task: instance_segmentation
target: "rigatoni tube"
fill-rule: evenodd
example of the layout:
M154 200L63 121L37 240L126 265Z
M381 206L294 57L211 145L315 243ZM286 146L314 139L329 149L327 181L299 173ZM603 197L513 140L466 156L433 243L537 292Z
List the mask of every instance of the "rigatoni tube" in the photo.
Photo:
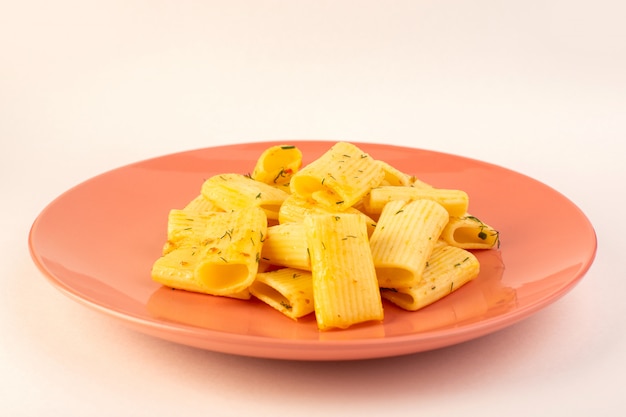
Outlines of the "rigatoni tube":
M294 320L314 312L314 302L312 280L311 272L290 268L284 268L267 272L258 273L255 280L251 286L250 291L252 295Z
M412 201L420 199L425 199L437 202L447 210L450 216L461 216L467 212L469 201L467 193L461 190L449 189L444 189L422 186L418 187L402 186L381 186L373 189L364 199L364 211L370 215L381 213L386 204L391 201L403 200L404 201Z
M253 281L258 270L262 242L267 230L267 218L263 210L257 207L232 212L216 213L205 218L206 223L200 228L203 232L189 236L180 242L178 246L155 261L152 268L152 279L169 287L222 296L236 296L240 298L239 293L246 291Z
M311 266L317 324L320 330L327 330L333 328L346 328L358 323L383 319L383 307L369 244L366 225L362 217L355 214L327 214L307 216L304 221L307 235L307 242L311 259Z
M433 303L455 291L478 276L480 269L480 265L476 257L470 252L460 248L440 244L433 252L424 271L423 280L420 284L406 288L385 288L381 290L382 297L404 309L411 311L415 311Z
M352 206L356 203L374 187L379 185L385 176L383 169L374 159L355 145L345 142L338 142L320 157L304 167L292 177L290 187L292 193L307 199L311 199L328 206L344 209Z
M380 287L407 287L417 285L422 279L422 274L427 261L430 256L449 217L447 211L439 204L430 200L418 200L407 203L399 200L390 202L384 208L371 239L371 249Z

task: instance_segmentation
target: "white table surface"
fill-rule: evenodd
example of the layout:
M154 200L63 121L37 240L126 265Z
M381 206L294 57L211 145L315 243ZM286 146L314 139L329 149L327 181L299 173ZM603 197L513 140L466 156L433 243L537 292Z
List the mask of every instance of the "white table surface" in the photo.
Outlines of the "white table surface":
M8 416L260 416L401 415L408 411L421 416L555 416L624 415L626 411L626 276L624 265L626 150L626 6L620 1L223 1L60 1L0 1L0 272L0 414ZM172 152L229 143L292 138L382 142L459 154L504 166L538 179L563 193L584 211L596 229L599 244L596 260L584 279L563 298L519 324L463 344L410 356L364 361L307 363L246 358L191 348L143 335L66 297L48 282L30 259L26 236L35 217L53 198L80 182L121 165Z

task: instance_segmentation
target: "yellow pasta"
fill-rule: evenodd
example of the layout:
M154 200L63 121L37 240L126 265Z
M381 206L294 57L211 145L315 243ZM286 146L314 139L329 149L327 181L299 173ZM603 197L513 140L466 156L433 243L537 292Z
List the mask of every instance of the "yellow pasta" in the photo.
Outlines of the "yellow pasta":
M264 238L261 254L261 258L263 262L273 265L307 270L311 269L304 224L300 223L287 223L271 226L267 228L267 234Z
M246 176L238 174L220 174L207 179L203 184L201 189L202 195L214 204L225 211L237 210L253 206L259 207L263 209L269 219L278 219L278 213L283 200L290 194L262 182L254 180Z
M486 224L476 217L467 214L461 217L451 217L443 231L441 238L450 245L466 249L489 249L499 245L499 232L492 227Z
M371 214L381 213L383 208L388 202L396 200L411 201L413 200L424 199L435 201L444 207L448 212L450 216L461 216L466 213L469 203L469 197L463 190L443 189L425 186L417 187L393 186L380 186L371 190L364 200L364 205L366 213Z
M312 199L322 204L341 209L346 209L356 203L374 187L380 184L385 175L382 168L373 158L354 145L346 142L338 142L319 158L304 167L291 178L291 192L307 199Z
M178 246L155 261L152 268L152 278L159 283L174 288L222 296L233 296L241 298L240 294L247 291L254 279L258 270L262 241L262 237L266 234L267 218L261 208L253 207L235 212L216 213L206 217L206 224L202 226L202 232L195 233L180 242Z
M199 193L182 208L170 210L167 220L167 239L160 257L152 264L152 280L172 288L240 299L256 298L294 320L314 312L319 331L342 329L362 323L384 320L383 299L411 311L418 310L444 297L478 276L480 267L477 259L469 250L499 247L499 234L495 229L468 213L469 197L463 190L437 188L383 161L374 159L353 144L339 141L311 163L302 167L302 153L295 145L270 146L259 156L251 175L225 173L213 176L203 183Z
M315 303L315 313L319 330L326 330L337 328L344 329L355 324L370 321L379 321L383 319L383 309L376 274L368 241L366 226L362 217L352 214L341 214L335 215L311 215L304 220L307 233L307 241L311 258L311 265Z
M411 182L409 186L411 187L418 188L434 188L428 183L426 183L426 182L415 177L413 177Z
M201 194L200 194L189 202L183 209L183 210L187 212L204 213L209 213L223 211L223 210L206 198Z
M289 317L295 319L302 317L314 311L314 302L313 293L312 276L310 271L304 271L292 268L285 268L268 272L258 273L255 280L251 286L250 291L252 295Z
M409 203L398 200L388 203L383 210L375 231L371 237L370 245L378 280L380 287L390 287L394 288L415 286L422 281L422 273L431 254L448 219L448 212L439 204L430 200L417 200Z
M380 160L374 161L382 168L385 175L380 185L399 186L409 186L413 184L416 179L412 176L401 171L384 161Z
M253 179L284 190L288 192L291 178L301 167L302 163L302 153L296 146L288 145L271 146L263 152L259 158L251 175Z
M242 287L218 293L213 290L213 285L207 285L202 275L198 274L197 270L199 266L200 258L203 257L202 252L197 246L186 246L177 248L169 252L156 260L152 267L151 275L153 280L161 284L171 288L213 295L217 295L246 300L250 299L251 295L248 287ZM238 272L242 269L237 266Z
M340 209L337 205L331 206L324 205L314 201L305 199L295 194L288 196L281 206L278 217L279 223L283 223L302 222L306 216L314 214L337 214L342 212L356 214L363 217L365 220L369 236L373 232L376 225L376 222L364 213L353 207L349 207L346 209Z
M427 306L455 291L478 276L480 268L479 262L472 253L464 249L443 245L436 248L433 252L424 271L423 280L420 284L407 288L382 288L381 297L405 309L411 311L415 311Z
M167 230L167 241L163 248L163 254L170 252L176 248L194 241L200 240L204 234L210 221L209 219L215 215L213 212L209 213L202 213L191 211L173 209L168 213Z

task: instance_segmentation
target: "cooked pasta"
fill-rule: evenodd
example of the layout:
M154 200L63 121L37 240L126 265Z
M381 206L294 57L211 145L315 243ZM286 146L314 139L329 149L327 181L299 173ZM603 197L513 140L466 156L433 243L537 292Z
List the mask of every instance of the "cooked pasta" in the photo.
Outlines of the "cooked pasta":
M420 284L406 288L383 288L381 292L382 297L404 309L411 311L416 311L431 304L458 289L478 276L480 268L477 258L469 251L451 246L443 245L435 248L424 271L423 280Z
M346 142L338 142L320 157L304 167L291 178L291 192L307 199L312 199L322 204L341 209L346 209L356 203L374 187L380 184L385 175L381 166L370 156L354 145Z
M315 303L315 314L320 331L338 328L343 329L358 323L382 320L384 314L376 274L368 241L366 226L362 217L352 214L309 215L304 221L306 228L308 245L311 258L311 266Z
M264 238L261 253L261 260L271 265L288 267L306 270L310 270L311 267L306 238L306 232L303 222L293 222L281 224L271 226L267 228L267 234Z
M168 215L167 228L167 241L163 248L163 254L167 253L180 246L187 244L192 241L200 240L204 234L210 221L209 219L215 215L213 212L209 213L204 213L175 209L171 209Z
M422 279L422 275L427 261L431 254L448 219L448 212L439 204L430 200L416 200L408 203L400 200L388 202L384 208L370 242L371 251L380 287L408 287L417 285Z
M255 280L251 286L250 291L252 295L289 317L295 319L302 317L314 311L314 300L313 293L312 276L310 271L305 271L292 268L284 268L267 272L258 273Z
M384 318L383 299L409 311L418 310L444 297L477 277L480 270L479 260L468 250L496 248L500 243L497 230L468 213L469 197L464 190L438 188L383 161L375 159L351 143L338 142L309 164L302 167L302 152L294 145L271 146L260 155L251 174L222 173L205 180L198 194L181 209L170 209L167 220L167 238L160 257L152 264L151 279L168 287L218 296L245 299L255 298L294 320L314 313L319 331L342 329L366 322L381 322Z
M255 180L277 187L285 191L289 192L291 177L301 168L302 162L302 153L296 146L290 145L278 145L267 148L258 159L251 176Z
M450 245L466 249L489 249L499 245L499 233L492 227L486 224L476 217L467 214L461 217L451 217L443 231L441 236L444 241Z
M448 212L450 216L463 216L467 211L469 203L469 197L464 191L451 189L442 189L424 186L418 187L394 186L381 186L372 189L364 200L364 205L366 213L371 214L381 213L383 208L388 202L396 200L411 201L413 200L424 199L435 201L444 207Z
M187 205L182 209L187 212L204 213L218 212L223 210L206 198L201 194L196 197L187 203Z
M253 206L259 207L263 209L269 219L277 219L279 210L282 203L289 194L281 190L259 181L254 180L246 176L239 174L220 174L207 179L203 184L201 189L202 195L215 205L226 211L238 210Z
M314 214L330 214L349 213L356 214L363 217L365 220L369 236L373 232L376 225L376 222L368 216L354 207L340 209L338 205L329 206L321 204L315 201L306 199L296 194L291 194L283 203L279 211L278 219L281 224L285 223L302 222L306 216Z
M402 172L388 163L379 159L374 162L383 168L384 176L383 180L380 185L399 186L410 186L416 180L414 176Z
M248 290L256 275L260 258L262 238L266 233L267 221L265 214L260 208L254 207L237 211L220 213L205 217L206 223L195 233L182 240L177 247L156 260L152 268L152 279L169 287L223 296L236 296Z

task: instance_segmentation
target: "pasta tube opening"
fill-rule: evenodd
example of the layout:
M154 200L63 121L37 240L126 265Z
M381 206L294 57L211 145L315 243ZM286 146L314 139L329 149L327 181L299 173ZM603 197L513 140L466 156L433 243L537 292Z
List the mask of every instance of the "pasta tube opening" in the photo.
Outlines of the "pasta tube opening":
M415 298L412 294L399 291L395 289L381 288L381 297L391 302L401 308L408 311L415 311L417 302Z
M451 237L453 237L452 241L464 245L462 244L476 243L477 240L482 238L478 237L481 233L476 231L476 228L471 227L462 227L455 230ZM486 241L486 237L481 239ZM489 246L493 246L493 244L489 244Z
M275 186L280 186L288 188L292 176L300 169L302 162L302 153L297 147L289 145L272 146L264 151L259 158L252 174L253 179Z
M217 294L222 293L227 293L242 286L242 283L249 281L250 272L246 264L234 263L224 263L220 264L215 262L201 262L195 270L195 274L199 280L203 282L205 286Z
M271 286L265 283L261 282L254 282L254 294L257 298L265 300L272 300L272 304L276 304L285 306L289 304L289 299L280 292Z
M489 249L497 246L499 242L499 233L494 229L477 218L468 214L462 217L452 217L444 229L440 237L450 245L466 249Z
M407 283L418 282L422 277L416 277L416 274L412 271L406 268L389 266L390 267L378 266L376 268L376 272L379 282L386 283L394 282L399 283Z
M302 174L292 179L293 184L293 188L299 195L306 196L311 196L315 194L323 194L325 193L332 194L332 189L324 185L322 180L317 176L311 176Z
M255 282L251 288L253 295L260 300L289 317L295 320L301 315L294 311L294 308L290 299L270 285L262 282Z
M250 287L251 294L292 319L297 319L314 311L312 277L310 272L300 270L292 268L284 268L268 272L258 273L255 280Z

